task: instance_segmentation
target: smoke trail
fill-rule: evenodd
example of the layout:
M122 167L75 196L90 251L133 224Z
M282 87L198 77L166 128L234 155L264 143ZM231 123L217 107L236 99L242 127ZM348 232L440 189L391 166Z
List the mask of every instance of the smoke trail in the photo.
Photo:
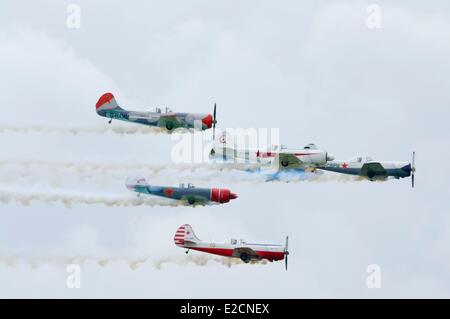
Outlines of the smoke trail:
M212 170L216 171L233 170L237 169L241 170L254 169L259 168L262 164L228 163L178 163L151 164L139 162L113 162L75 161L50 161L34 159L2 159L0 162L0 167L10 165L21 166L27 169L33 166L42 166L53 170L65 170L72 169L81 172L102 172L106 173L110 171L144 170L150 172L148 173L157 174L163 170L168 169L176 171L189 171L194 172L197 170Z
M151 258L150 256L146 256L134 258L128 257L97 257L88 255L68 256L54 255L56 256L34 256L6 255L0 254L0 263L13 268L19 267L21 265L27 265L35 269L45 265L53 265L63 267L73 263L84 267L88 263L94 263L104 268L114 263L126 263L131 270L135 270L146 265ZM191 264L198 266L206 266L211 263L217 263L229 267L244 264L240 259L236 258L219 257L208 255L190 255L188 256L174 256L152 261L153 265L156 269L161 270L165 264L175 264L179 266L185 266ZM264 265L268 263L266 260L252 262L252 263Z
M75 204L85 204L89 205L94 204L102 204L108 206L146 206L150 207L161 206L169 206L174 207L186 205L183 201L172 201L169 199L150 198L123 196L115 194L97 194L83 193L74 191L54 190L43 192L26 192L8 189L2 188L4 189L0 189L0 202L6 204L12 202L16 202L26 206L30 205L33 202L41 202L49 204L56 203L64 204L66 207L70 207Z
M170 134L171 132L159 127L154 127L139 125L132 125L128 126L122 125L88 126L56 127L40 125L21 126L3 125L0 128L0 133L10 132L27 134L28 133L46 133L69 134L75 135L84 133L89 134L102 134L111 133L120 135L137 134L155 134L166 133ZM182 132L182 130L173 130L178 132Z
M94 263L102 267L106 267L112 263L124 263L128 265L131 270L135 270L148 261L150 257L131 258L129 257L96 257L87 255L71 256L62 256L58 255L54 256L34 256L6 255L0 255L0 264L15 268L23 264L31 266L33 268L38 268L43 265L65 266L71 264L75 264L83 266L87 263Z
M237 265L244 264L244 262L237 258L221 257L209 255L201 254L203 255L190 255L182 257L176 256L166 258L155 261L154 262L155 267L160 270L164 264L168 264L170 263L175 264L181 266L185 266L191 264L199 266L205 266L212 262L218 263L226 266L230 268L231 267ZM259 261L255 261L251 263L257 263L263 265L267 263L267 260L263 260Z
M190 164L184 163L176 164L172 163L154 164L148 164L140 162L103 162L81 161L50 161L29 159L9 160L0 160L0 172L8 172L11 168L23 170L24 172L17 171L17 177L27 177L29 182L36 180L41 181L41 177L34 178L33 172L43 173L53 176L64 177L67 172L75 172L81 180L89 176L89 181L102 185L107 181L117 180L117 183L123 183L125 176L129 177L130 171L139 171L139 177L144 177L150 180L163 176L165 182L196 181L209 181L229 183L244 182L257 184L271 181L291 183L300 182L355 182L367 180L363 177L322 171L308 172L300 170L288 170L276 171L270 168L264 168L258 163L247 164L243 163L194 163ZM10 179L5 178L8 184ZM42 168L48 169L45 172Z
M217 183L251 182L264 181L264 176L252 175L236 167L256 167L249 164L217 164L213 163L209 164L148 164L136 162L101 162L53 161L31 160L0 160L0 185L8 186L46 184L50 183L51 187L66 188L73 188L73 183L80 184L98 185L103 188L109 185L124 185L126 178L133 177L146 178L150 184L174 185L183 182L201 183L206 187L217 186Z

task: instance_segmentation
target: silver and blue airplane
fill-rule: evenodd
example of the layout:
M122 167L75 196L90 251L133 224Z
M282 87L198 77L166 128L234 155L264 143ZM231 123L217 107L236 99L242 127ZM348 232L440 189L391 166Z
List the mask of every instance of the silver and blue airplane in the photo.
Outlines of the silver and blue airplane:
M209 114L187 113L172 112L168 107L163 113L160 108L156 108L154 112L150 111L129 111L124 109L118 105L113 94L111 93L106 93L101 96L96 104L96 111L98 115L108 118L110 123L114 119L162 128L171 131L180 128L184 128L188 129L193 128L204 130L214 127L217 122L216 117L216 105L214 105L214 110L213 115Z
M415 165L415 153L413 151L412 162L388 161L376 161L369 157L365 156L360 156L344 161L330 161L323 165L316 167L320 169L345 174L361 176L372 181L377 180L384 180L390 177L393 177L397 179L411 176L412 187L414 187L414 174L416 170Z
M205 205L217 203L218 204L228 203L229 201L238 198L237 194L233 193L229 189L221 188L198 188L189 183L187 184L182 184L178 187L166 186L157 186L149 185L144 178L129 178L126 183L126 187L130 190L138 193L139 194L148 194L185 202L190 205Z

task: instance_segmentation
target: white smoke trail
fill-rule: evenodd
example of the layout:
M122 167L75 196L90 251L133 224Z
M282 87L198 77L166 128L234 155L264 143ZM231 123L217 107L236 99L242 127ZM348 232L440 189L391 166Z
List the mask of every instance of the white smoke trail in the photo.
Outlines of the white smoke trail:
M31 266L33 268L37 268L43 265L65 266L71 264L77 264L81 266L85 265L87 263L95 263L102 267L106 267L112 263L124 263L128 265L130 269L135 270L140 266L148 261L150 257L131 258L127 257L98 257L86 255L72 256L63 256L59 255L51 256L32 256L10 255L0 255L0 264L15 268L23 264Z
M149 164L134 162L102 162L52 161L32 160L0 160L0 185L11 186L46 184L52 187L65 188L73 188L73 184L82 185L97 185L103 188L113 185L124 185L127 178L132 177L146 178L150 184L161 185L176 185L181 182L189 182L200 183L205 187L220 186L221 183L226 184L238 182L251 182L264 181L264 176L248 174L237 167L252 167L252 165L243 166L235 164L174 164L170 163L164 164Z
M58 255L52 256L34 256L8 255L0 254L0 263L9 267L15 268L21 265L27 265L35 269L45 265L52 265L61 267L73 264L84 266L88 263L93 263L102 267L106 267L114 263L124 263L128 265L131 270L135 270L146 265L151 260L151 256L146 256L134 258L130 257L98 257L89 255L67 256ZM175 264L179 266L186 266L192 264L198 266L206 266L212 263L216 263L224 265L228 267L244 264L240 259L215 256L202 254L203 255L175 256L169 257L153 261L152 265L159 270L163 269L163 265L168 264ZM266 260L251 262L262 265L268 264Z
M180 257L182 256L175 256L162 259L155 261L154 260L154 264L157 269L162 269L164 264L168 264L172 263L181 266L185 266L191 264L199 266L205 266L212 262L221 264L226 266L230 268L231 267L237 265L244 264L244 262L238 258L222 257L203 254L201 255L191 255ZM251 262L263 265L267 264L267 260L263 260L257 261Z
M171 133L171 132L159 127L153 127L136 124L130 124L129 126L121 125L88 126L76 126L62 127L43 125L17 126L9 125L4 125L0 126L0 133L10 132L23 134L32 133L45 133L68 134L74 135L81 134L105 134L109 133L121 135L136 134L150 134ZM179 132L183 132L180 130L173 130Z
M49 204L56 203L64 204L66 207L70 207L75 204L85 204L89 205L94 204L102 204L108 206L146 206L150 207L161 206L169 206L174 207L186 205L184 202L167 199L147 197L146 198L134 196L134 197L118 195L119 194L99 194L83 193L75 191L57 190L51 190L44 192L23 191L5 188L0 188L0 202L7 204L11 202L15 202L27 206L34 202L41 202Z
M27 182L42 181L42 174L59 177L58 181L64 181L68 173L73 173L81 180L88 178L90 182L102 185L113 182L123 184L125 177L129 177L129 172L139 173L139 177L145 177L149 182L160 177L164 178L164 183L168 183L184 181L194 182L199 181L203 182L208 181L222 183L262 183L270 181L279 182L354 182L367 180L363 177L322 171L309 172L288 170L278 171L262 167L259 163L248 164L244 163L194 163L190 164L184 163L176 164L172 163L154 164L148 164L141 162L104 162L82 161L49 161L33 159L2 159L0 163L0 173L7 173L13 168L17 177L26 178ZM7 177L0 180L9 184L11 179Z
M197 170L209 170L218 171L239 169L240 170L260 168L260 164L230 163L173 163L151 164L140 162L113 162L75 161L50 161L35 159L2 159L0 162L0 169L3 167L12 165L19 166L29 169L34 166L40 166L52 169L53 170L65 170L72 169L81 172L102 172L106 173L110 171L144 170L153 174L157 174L161 171L167 169L178 171L189 171L194 172Z

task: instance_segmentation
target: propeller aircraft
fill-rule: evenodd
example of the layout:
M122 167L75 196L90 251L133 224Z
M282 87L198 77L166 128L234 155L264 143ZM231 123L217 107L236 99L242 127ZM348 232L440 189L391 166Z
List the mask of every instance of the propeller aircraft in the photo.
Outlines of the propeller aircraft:
M106 93L101 96L96 104L96 111L98 115L108 118L110 123L114 119L162 128L170 132L178 128L184 128L188 129L193 128L201 128L201 130L206 130L216 125L216 105L214 105L214 116L210 114L185 113L173 112L167 107L163 113L159 107L154 111L129 111L124 109L118 105L112 93Z
M157 186L149 185L144 178L139 178L135 179L127 179L126 186L129 190L139 193L137 194L148 194L182 201L190 205L204 205L216 203L219 204L227 203L234 199L238 198L237 194L233 193L229 189L221 188L197 188L190 184L182 184L178 187L166 186Z
M367 178L372 181L377 180L384 180L390 177L393 177L397 179L411 176L412 187L414 188L414 175L416 170L415 165L415 152L413 152L412 158L412 162L380 161L375 161L366 156L359 156L346 161L331 161L322 166L317 167L320 169L345 174L356 175Z
M325 165L329 161L335 160L329 153L325 151L319 150L315 144L311 143L300 149L291 149L287 148L283 145L275 145L263 150L258 149L252 150L248 150L238 149L235 145L230 146L227 140L226 132L222 132L218 139L215 143L210 153L210 159L221 159L224 161L234 161L243 160L254 163L259 163L263 166L270 167L277 171L292 170L313 171L319 166Z
M231 239L229 243L218 243L201 241L195 234L192 228L189 224L184 224L177 229L174 238L175 245L185 248L187 254L191 249L212 254L228 257L239 258L246 263L258 261L265 259L271 262L285 259L285 268L287 271L288 263L288 237L286 237L285 245L271 244L264 244L248 243L244 240Z

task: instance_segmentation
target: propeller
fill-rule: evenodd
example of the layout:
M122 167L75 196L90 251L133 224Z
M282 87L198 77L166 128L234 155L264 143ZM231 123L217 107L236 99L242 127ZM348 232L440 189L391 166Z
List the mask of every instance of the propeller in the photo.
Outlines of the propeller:
M217 121L216 118L216 103L214 103L213 118L213 141L215 141L215 129Z
M414 188L414 177L416 169L415 166L415 151L413 151L412 155L412 159L411 176L412 188Z
M286 242L284 251L285 255L285 268L287 272L288 266L288 257L289 253L288 248L288 238L290 237L286 236Z
M215 151L214 147L215 141L215 129L217 121L216 118L216 103L214 103L213 118L213 146L210 152L210 155L213 156L215 155Z

